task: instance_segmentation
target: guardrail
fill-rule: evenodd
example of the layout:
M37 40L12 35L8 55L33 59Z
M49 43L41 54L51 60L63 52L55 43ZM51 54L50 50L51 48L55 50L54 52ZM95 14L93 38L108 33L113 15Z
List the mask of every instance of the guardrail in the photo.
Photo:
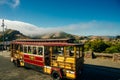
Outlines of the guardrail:
M85 54L85 58L93 58L91 59L97 58L110 59L114 61L119 61L120 63L120 53L112 53L114 54L106 53L96 53L90 52L86 52Z
M113 61L119 61L120 63L120 53L117 53L113 54Z

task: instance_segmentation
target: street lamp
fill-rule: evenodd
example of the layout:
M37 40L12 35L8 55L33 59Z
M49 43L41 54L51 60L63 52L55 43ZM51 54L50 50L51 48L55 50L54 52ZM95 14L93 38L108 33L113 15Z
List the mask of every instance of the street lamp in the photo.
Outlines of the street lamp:
M3 45L2 50L4 50L4 25L5 27L4 23L4 19L3 18L1 27L3 27Z

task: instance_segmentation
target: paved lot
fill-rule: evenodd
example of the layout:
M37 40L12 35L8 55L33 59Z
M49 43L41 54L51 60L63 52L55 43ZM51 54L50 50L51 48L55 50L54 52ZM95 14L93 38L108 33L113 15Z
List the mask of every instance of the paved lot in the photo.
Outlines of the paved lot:
M26 69L22 67L19 68L14 66L13 63L10 62L10 55L9 57L10 53L5 51L6 52L0 52L0 80L52 80L50 76L45 74L43 74L37 71L30 69Z
M78 80L120 80L120 64L115 62L111 62L110 60L106 60L102 61L98 59L93 60L89 59L86 59L85 61L85 65L83 75L82 74L80 78L79 76L80 79ZM5 51L6 52L0 52L0 80L52 80L50 76L50 75L43 74L37 71L29 69L22 68L18 68L13 65L10 61L10 53ZM114 65L114 67L110 66L110 64ZM106 66L103 66L104 65Z

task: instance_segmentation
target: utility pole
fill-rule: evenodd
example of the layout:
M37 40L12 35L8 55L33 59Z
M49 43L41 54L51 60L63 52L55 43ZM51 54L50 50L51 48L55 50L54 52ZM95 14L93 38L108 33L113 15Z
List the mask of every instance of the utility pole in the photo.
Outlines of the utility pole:
M4 23L4 19L3 18L1 27L3 27L3 43L2 50L4 50L4 25L5 27Z

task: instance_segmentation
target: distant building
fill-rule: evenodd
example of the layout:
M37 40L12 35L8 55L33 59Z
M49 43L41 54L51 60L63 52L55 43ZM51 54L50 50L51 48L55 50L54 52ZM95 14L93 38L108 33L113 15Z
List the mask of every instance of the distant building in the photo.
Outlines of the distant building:
M9 50L10 44L11 41L6 41L3 43L4 42L0 42L0 51L3 50Z

